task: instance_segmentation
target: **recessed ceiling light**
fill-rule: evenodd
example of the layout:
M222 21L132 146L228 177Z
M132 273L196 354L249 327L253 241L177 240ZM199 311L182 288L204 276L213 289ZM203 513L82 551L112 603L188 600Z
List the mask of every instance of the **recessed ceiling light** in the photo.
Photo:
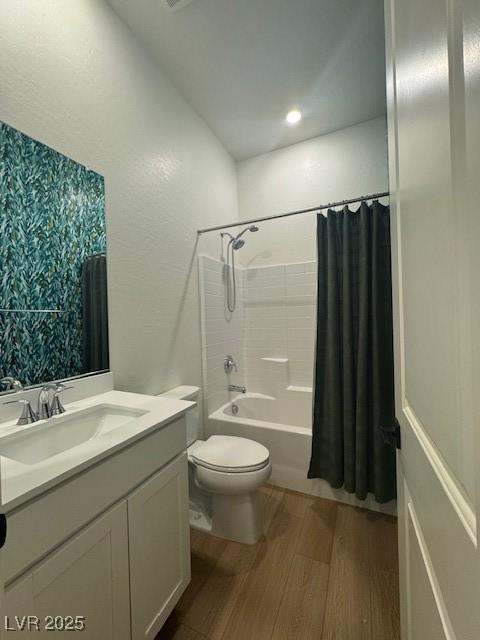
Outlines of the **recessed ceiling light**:
M302 116L302 115L301 111L297 109L293 109L287 113L286 119L288 123L292 125L296 124L301 120Z

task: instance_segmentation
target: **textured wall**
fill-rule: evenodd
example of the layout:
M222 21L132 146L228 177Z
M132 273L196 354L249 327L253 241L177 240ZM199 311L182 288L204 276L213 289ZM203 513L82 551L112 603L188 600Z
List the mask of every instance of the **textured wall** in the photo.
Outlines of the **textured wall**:
M62 0L3 0L0 5L0 119L105 176L107 229L111 362L117 388L154 394L180 383L200 384L200 344L195 251L196 227L218 224L237 217L235 165L219 142L103 0L66 1Z
M103 177L7 125L0 123L0 309L19 310L10 312L0 311L0 376L9 375L17 377L24 385L81 374L84 370L82 351L82 270L85 259L90 255L105 251L106 233ZM61 314L24 312L32 310L59 309Z
M388 189L386 121L382 117L238 163L238 183L240 216L245 219L312 207L324 203L346 199ZM252 235L241 252L240 259L244 265L259 266L315 259L315 215L308 214L260 224L260 232Z

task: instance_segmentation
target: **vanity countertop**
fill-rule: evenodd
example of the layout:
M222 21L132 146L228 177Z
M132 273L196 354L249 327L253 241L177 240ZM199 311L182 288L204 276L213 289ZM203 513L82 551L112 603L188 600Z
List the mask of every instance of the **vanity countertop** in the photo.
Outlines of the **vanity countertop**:
M94 434L89 439L48 458L34 463L27 464L4 456L0 457L2 512L7 513L18 507L25 502L38 496L64 481L171 422L182 415L195 404L194 402L118 391L110 391L65 405L66 413L61 416L55 416L46 421L41 421L23 426L17 426L15 421L0 423L0 446L3 439L17 434L38 433L39 429L53 427L60 420L81 416L82 412L100 406L116 407L139 412L122 425L98 434Z

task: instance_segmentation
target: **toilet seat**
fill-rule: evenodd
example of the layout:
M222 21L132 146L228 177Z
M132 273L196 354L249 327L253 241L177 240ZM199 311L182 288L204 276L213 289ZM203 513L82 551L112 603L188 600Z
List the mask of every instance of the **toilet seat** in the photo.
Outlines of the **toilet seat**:
M195 465L218 472L231 473L245 473L257 471L263 469L269 465L269 452L266 447L250 439L233 436L214 435L204 442L192 447L189 457Z

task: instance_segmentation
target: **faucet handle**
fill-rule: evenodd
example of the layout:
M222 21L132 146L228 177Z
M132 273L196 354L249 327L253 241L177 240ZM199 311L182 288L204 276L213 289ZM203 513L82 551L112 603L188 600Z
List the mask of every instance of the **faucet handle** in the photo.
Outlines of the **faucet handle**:
M6 405L18 403L23 404L22 413L17 421L17 425L22 425L34 423L38 420L38 416L32 408L29 400L23 399L15 399L17 400L12 400L2 403Z
M224 368L226 375L230 374L233 370L238 371L237 366L234 360L232 355L226 355L224 359Z
M7 387L6 388L7 391L12 390L19 391L23 389L23 386L21 382L17 379L11 376L6 376L0 379L0 384L2 384Z
M40 390L38 397L37 406L37 415L39 420L47 419L51 417L50 391L53 390L55 391L57 387L57 383L48 383L43 386Z
M65 409L61 401L59 394L66 390L73 389L73 386L66 386L61 383L58 383L55 390L52 401L51 407L51 411L52 415L59 415L65 413Z
M67 386L62 383L56 383L55 388L55 393L57 394L66 390L72 389L75 387L72 385Z

